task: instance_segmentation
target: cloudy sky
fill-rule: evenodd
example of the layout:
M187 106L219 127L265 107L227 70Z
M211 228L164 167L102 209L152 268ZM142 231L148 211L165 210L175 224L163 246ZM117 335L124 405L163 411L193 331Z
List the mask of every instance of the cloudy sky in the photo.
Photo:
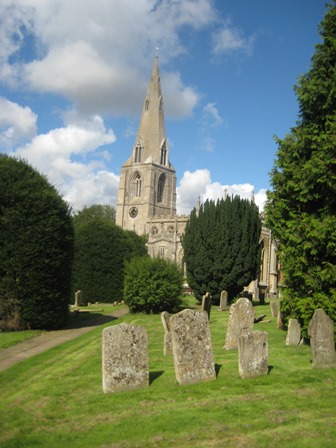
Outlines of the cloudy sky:
M196 203L197 197L218 199L226 192L249 197L254 192L256 202L262 209L276 152L275 136L283 137L297 121L298 107L293 88L299 75L308 71L315 44L319 42L318 27L325 13L325 2L319 0L0 0L0 152L22 157L46 176L75 211L92 204L116 204L120 168L131 154L156 50L159 47L159 62L171 163L176 168L178 189L178 213L189 213Z

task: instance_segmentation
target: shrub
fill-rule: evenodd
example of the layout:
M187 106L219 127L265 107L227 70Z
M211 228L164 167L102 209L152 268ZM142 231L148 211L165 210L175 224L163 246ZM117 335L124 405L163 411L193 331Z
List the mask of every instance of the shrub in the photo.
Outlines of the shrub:
M0 317L2 327L9 329L34 328L51 329L61 327L67 318L71 286L71 267L73 251L73 228L70 209L47 179L30 166L26 162L0 154L0 298L1 302Z
M174 263L160 258L138 257L125 264L124 300L129 307L131 313L144 312L147 314L154 313L159 313L163 311L172 312L177 312L182 303L182 299L183 277L179 267Z

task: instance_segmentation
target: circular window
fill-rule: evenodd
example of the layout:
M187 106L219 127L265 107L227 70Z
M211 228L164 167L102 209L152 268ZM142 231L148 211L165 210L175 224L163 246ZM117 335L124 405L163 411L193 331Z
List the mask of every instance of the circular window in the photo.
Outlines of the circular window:
M137 207L132 207L129 212L129 214L131 218L135 218L137 216L138 212L138 211Z

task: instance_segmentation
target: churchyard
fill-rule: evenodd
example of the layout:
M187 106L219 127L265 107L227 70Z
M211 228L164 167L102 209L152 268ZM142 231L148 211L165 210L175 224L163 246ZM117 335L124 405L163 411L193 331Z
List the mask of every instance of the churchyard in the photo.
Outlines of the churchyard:
M239 374L238 351L225 349L229 311L218 311L218 307L212 307L209 323L215 372L208 380L191 384L182 384L176 379L173 356L168 349L164 355L164 319L159 315L131 314L95 329L87 334L16 365L0 373L1 400L0 431L0 446L5 448L18 447L98 447L107 448L164 447L333 447L336 441L336 387L336 368L316 369L312 367L311 347L307 345L286 345L287 332L277 329L277 318L273 317L269 303L254 307L256 317L266 314L266 318L252 327L257 332L267 332L268 350L268 374L252 378L241 378ZM102 335L104 328L122 324L146 328L148 340L148 356L149 376L147 385L135 390L109 393L104 393L102 381ZM201 307L192 302L193 313L181 320L191 319ZM208 333L202 328L202 338L207 341ZM189 338L198 338L193 329L189 334ZM173 325L173 332L180 326L177 320ZM115 333L109 332L109 338Z

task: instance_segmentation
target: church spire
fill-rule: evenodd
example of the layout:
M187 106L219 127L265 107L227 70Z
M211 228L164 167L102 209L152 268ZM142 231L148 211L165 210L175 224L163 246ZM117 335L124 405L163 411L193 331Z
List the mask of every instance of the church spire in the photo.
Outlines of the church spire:
M162 96L158 60L158 55L156 52L153 68L146 95L139 127L133 153L134 161L143 163L152 162L169 167L168 154L168 148L165 129L164 120L163 98Z

